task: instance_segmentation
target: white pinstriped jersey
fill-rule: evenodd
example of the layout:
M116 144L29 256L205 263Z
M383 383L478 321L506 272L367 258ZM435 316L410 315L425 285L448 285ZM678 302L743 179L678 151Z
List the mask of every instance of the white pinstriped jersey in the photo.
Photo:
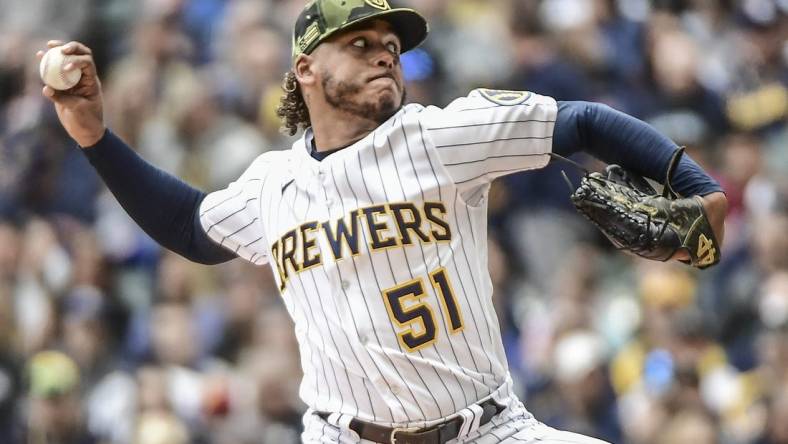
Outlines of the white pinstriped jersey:
M493 178L509 173L543 167L549 160L557 105L553 99L525 92L476 90L443 109L410 104L361 140L319 161L310 156L310 131L288 150L264 153L226 190L211 193L201 205L201 223L212 239L254 264L271 263L287 309L294 320L304 375L300 390L300 397L316 411L335 412L391 426L422 427L446 417L492 393L508 379L508 369L492 299L492 287L487 267L487 192Z

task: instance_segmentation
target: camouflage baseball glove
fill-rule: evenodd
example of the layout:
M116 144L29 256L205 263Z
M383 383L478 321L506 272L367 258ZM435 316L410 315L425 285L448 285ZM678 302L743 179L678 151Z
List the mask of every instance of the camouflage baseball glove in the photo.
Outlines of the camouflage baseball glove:
M577 210L597 226L618 249L627 251L648 259L666 261L681 249L686 250L690 257L688 263L699 268L704 268L717 264L720 259L720 249L706 214L700 197L679 198L670 185L670 179L683 153L683 148L676 153L671 161L662 195L658 194L650 184L641 177L617 165L609 165L603 173L587 173L581 180L581 185L571 194L571 199Z

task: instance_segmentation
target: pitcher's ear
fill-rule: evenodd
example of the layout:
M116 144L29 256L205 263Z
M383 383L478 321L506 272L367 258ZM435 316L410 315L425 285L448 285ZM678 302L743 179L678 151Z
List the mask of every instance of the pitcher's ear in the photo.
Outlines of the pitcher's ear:
M301 54L297 56L297 57L294 63L293 72L301 85L310 85L316 83L314 65L314 59L311 55Z

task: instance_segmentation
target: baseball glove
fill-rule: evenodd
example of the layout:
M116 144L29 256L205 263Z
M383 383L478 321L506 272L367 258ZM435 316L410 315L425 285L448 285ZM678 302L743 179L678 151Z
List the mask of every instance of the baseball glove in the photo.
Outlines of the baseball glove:
M682 248L688 252L690 259L687 263L699 268L705 268L717 264L720 259L720 249L704 209L700 197L679 198L670 185L670 179L683 153L683 147L674 154L668 169L664 190L661 195L643 178L617 165L609 165L603 173L587 173L581 180L580 186L572 193L571 199L576 209L598 227L602 232L617 248L651 260L667 261Z

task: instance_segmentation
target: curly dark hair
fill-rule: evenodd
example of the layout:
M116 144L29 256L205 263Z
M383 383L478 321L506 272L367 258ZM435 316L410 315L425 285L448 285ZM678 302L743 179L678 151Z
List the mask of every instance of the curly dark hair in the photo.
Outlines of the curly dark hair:
M291 70L285 74L282 86L284 93L280 99L280 103L276 111L277 116L282 120L282 125L279 130L284 134L291 136L295 135L298 131L299 127L304 129L311 126L311 119L298 82L295 75Z

